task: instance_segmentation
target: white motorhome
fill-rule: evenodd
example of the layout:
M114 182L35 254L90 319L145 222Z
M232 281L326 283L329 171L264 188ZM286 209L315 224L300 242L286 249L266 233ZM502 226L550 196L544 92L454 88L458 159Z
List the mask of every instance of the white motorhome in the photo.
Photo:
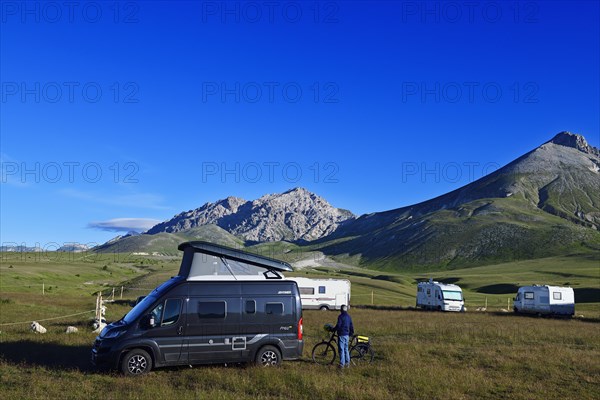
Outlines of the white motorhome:
M452 284L446 284L434 281L431 278L429 281L417 283L417 297L416 304L417 308L432 310L464 312L464 300L461 289L459 286Z
M575 311L575 307L574 292L572 288L568 287L563 287L544 285L533 285L520 287L514 300L513 308L516 313L550 314L559 315L574 315Z
M301 299L303 309L338 310L344 305L350 305L350 289L351 285L349 280L339 279L316 279L297 277L287 279L296 281L299 288Z

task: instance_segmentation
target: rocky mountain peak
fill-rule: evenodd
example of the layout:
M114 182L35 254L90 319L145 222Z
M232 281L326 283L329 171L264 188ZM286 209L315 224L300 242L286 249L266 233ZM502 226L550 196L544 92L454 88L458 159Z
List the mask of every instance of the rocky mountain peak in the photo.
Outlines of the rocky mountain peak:
M231 196L213 203L207 203L197 209L181 213L169 220L161 223L148 230L149 235L164 232L174 233L209 224L217 225L228 232L241 237L248 241L255 242L286 240L294 241L299 240L313 240L331 233L336 230L339 225L356 217L351 212L331 206L326 200L303 188L295 188L282 193L268 194L252 201L247 201L243 199Z
M588 144L585 138L581 135L572 133L567 131L564 131L559 133L548 142L551 143L568 147L574 148L585 153L590 154L597 156L600 156L600 150Z

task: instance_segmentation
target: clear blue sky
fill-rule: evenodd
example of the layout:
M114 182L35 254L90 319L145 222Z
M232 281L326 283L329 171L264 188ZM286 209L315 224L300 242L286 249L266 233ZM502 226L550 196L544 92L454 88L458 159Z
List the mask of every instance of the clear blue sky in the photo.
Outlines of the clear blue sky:
M356 214L387 210L419 202L455 189L527 152L564 130L583 134L592 145L599 146L600 9L598 1L480 2L347 1L329 2L117 2L1 2L0 51L1 160L2 164L0 241L44 245L55 242L101 243L117 234L116 230L171 217L175 214L230 195L251 199L301 186Z

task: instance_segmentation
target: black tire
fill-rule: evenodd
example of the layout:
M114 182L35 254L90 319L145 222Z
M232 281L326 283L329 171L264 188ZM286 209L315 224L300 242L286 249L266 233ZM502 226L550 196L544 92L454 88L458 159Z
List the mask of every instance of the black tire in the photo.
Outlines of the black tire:
M357 344L350 349L350 360L353 365L361 365L371 363L373 360L375 355L373 349L369 345L365 344Z
M140 349L135 349L128 352L123 358L121 364L121 370L125 375L130 376L137 376L145 374L151 371L153 364L151 356L144 350Z
M312 358L315 363L322 365L331 365L335 360L336 356L336 352L334 346L327 342L321 342L314 346L312 352Z
M281 364L282 358L280 351L276 347L268 345L261 348L258 352L255 359L255 364L261 366L267 367L268 366L277 366Z
M319 308L321 311L327 311L329 310L328 306L324 305Z

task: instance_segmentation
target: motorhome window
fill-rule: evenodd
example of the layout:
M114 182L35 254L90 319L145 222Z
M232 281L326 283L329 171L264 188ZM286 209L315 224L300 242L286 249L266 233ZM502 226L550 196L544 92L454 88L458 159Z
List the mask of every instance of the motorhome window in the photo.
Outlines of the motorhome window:
M252 314L256 313L256 304L255 300L246 300L245 310L247 314Z
M319 294L325 294L326 292L326 287L324 286L319 286Z
M462 295L461 291L450 291L444 290L442 291L443 295L443 298L446 300L453 300L462 301Z
M266 272L265 268L258 267L254 265L238 261L229 259L225 259L226 263L230 267L235 276L241 275L250 276L262 275Z
M151 311L151 315L156 323L158 324L162 319L163 311L164 304L162 303L157 306Z
M303 295L314 295L315 289L311 287L300 287L299 290L300 294Z
M524 295L524 299L531 300L535 299L534 298L534 293L532 292L525 292Z
M191 264L189 276L206 276L208 275L225 276L231 277L231 273L227 267L223 262L221 258L203 253L195 253Z
M265 308L265 309L266 314L269 314L282 315L284 311L284 307L283 303L266 303Z
M181 299L167 299L165 305L164 310L164 314L161 326L164 326L174 324L178 320L180 313L182 303Z
M556 300L562 300L562 293L560 292L553 292L553 299Z
M198 302L198 314L199 318L204 319L211 319L226 318L226 301L209 301L211 302L203 301Z

